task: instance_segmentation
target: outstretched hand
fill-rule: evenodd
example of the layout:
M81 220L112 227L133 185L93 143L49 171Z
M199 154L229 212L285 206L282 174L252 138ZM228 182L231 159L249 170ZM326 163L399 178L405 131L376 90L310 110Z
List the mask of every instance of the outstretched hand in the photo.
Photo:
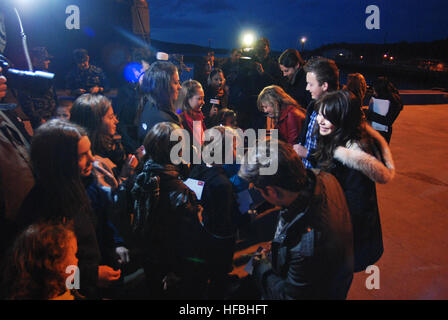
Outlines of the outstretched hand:
M102 287L106 287L110 285L113 281L115 281L119 279L121 275L121 270L114 270L114 269L110 267L105 265L102 265L98 267L98 286Z

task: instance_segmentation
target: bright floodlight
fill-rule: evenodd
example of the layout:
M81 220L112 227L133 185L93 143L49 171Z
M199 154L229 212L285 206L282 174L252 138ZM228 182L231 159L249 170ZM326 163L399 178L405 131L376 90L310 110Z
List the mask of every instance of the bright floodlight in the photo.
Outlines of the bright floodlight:
M242 38L243 42L243 45L246 47L252 47L253 44L255 40L255 37L253 33L245 33Z
M303 43L305 43L307 39L304 37L301 39L302 44Z
M23 5L27 5L32 4L30 3L34 1L26 0L15 0L16 3L21 6Z

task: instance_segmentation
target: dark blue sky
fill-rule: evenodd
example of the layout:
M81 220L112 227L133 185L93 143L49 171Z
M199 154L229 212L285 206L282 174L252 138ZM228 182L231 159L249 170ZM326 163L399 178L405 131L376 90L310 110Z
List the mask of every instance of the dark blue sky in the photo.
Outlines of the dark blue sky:
M269 38L273 49L280 50L297 45L297 40L303 36L307 37L306 49L312 49L328 43L340 42L373 43L408 41L428 41L448 38L448 1L442 0L300 0L149 0L151 23L151 38L181 43L191 43L207 46L210 38L213 48L230 48L239 46L239 35L245 30L253 30L259 35ZM380 9L380 30L367 30L365 23L368 16L365 12L368 5L377 5Z
M448 38L448 0L219 0L148 0L151 22L151 38L159 40L178 43L188 43L208 46L210 38L212 47L229 49L241 46L240 37L243 31L252 30L259 36L267 37L271 42L271 48L279 51L300 45L299 39L304 36L308 39L305 48L314 49L322 45L338 42L363 43L387 43L405 41L409 42L438 40ZM0 0L10 4L24 2L19 8L30 46L43 45L53 50L71 49L76 46L91 48L100 43L104 47L104 41L122 42L123 35L116 32L116 25L128 29L131 22L130 7L125 3L132 3L132 0L121 0L121 4L114 0ZM65 26L67 16L65 12L67 5L76 4L80 8L81 30L67 30ZM9 5L5 12L9 21L7 26L8 40L11 45L20 46L20 37L16 19ZM368 5L377 5L380 10L380 30L368 30L365 25L368 16L365 12Z

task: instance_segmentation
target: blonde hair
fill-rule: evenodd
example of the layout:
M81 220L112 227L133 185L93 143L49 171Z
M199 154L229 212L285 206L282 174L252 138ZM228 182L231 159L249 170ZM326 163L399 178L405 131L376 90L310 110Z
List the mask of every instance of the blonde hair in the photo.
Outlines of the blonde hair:
M190 105L189 104L189 100L193 97L198 94L199 89L202 89L202 86L198 81L194 80L187 80L182 83L182 87L180 91L179 96L175 104L176 110L187 111L188 113L192 109Z
M265 87L258 96L257 103L258 109L262 112L264 112L263 107L263 103L266 103L271 106L274 110L274 121L277 122L282 108L292 105L297 106L295 107L300 108L300 105L280 87L275 85L270 85L272 86Z

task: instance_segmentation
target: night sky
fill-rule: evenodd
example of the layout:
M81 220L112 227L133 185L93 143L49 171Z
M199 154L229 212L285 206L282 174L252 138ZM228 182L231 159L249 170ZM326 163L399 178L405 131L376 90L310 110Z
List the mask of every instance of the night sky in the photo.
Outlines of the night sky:
M448 9L448 1L444 0L298 0L225 0L218 1L205 0L149 0L151 19L151 36L155 39L183 43L192 43L207 46L210 38L212 47L219 48L232 48L240 45L239 36L243 30L253 30L260 36L270 38L272 49L281 50L290 47L297 47L297 40L303 36L307 37L306 49L313 49L322 45L336 42L371 43L398 42L403 41L414 42L444 39L448 37L448 20L446 16ZM367 30L365 23L368 16L365 12L368 5L377 5L380 9L380 30Z
M439 40L448 38L447 0L219 0L148 0L151 23L151 38L168 42L198 44L207 47L210 39L212 47L228 49L241 46L240 36L244 30L252 30L259 36L267 37L271 42L271 48L279 51L287 48L300 46L300 38L307 37L305 49L314 49L322 45L338 42L363 43L388 43L404 41L413 42ZM115 25L125 25L130 18L129 5L133 0L5 0L5 3L25 3L18 6L31 42L45 42L54 41L64 31L61 41L72 37L77 31L65 31L65 7L72 4L80 6L81 30L77 33L101 34L101 29L110 34ZM368 30L364 24L369 15L365 13L368 5L377 5L380 10L380 30ZM10 30L10 39L18 38L18 33L13 26ZM11 25L17 24L14 17L10 17Z

